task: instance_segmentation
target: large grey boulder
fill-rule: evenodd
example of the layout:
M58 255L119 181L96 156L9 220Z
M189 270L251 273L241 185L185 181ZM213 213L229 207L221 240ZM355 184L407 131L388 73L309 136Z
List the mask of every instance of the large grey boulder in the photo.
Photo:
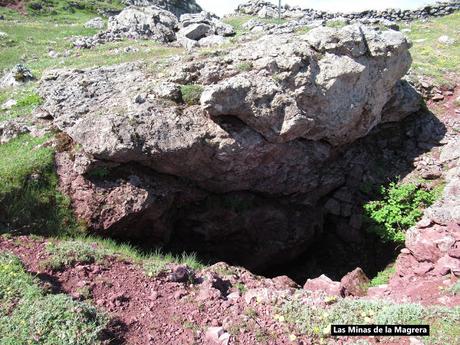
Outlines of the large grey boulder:
M186 28L192 25L201 24L205 24L211 27L210 34L214 34L222 36L231 36L235 34L235 32L232 26L223 22L217 17L207 12L203 11L203 12L195 14L185 14L180 17L180 24L181 28Z
M142 38L153 39L164 43L173 41L176 39L175 30L178 24L177 18L170 12L154 6L144 7L136 7L132 6L125 9L118 15L110 18L108 25L108 33L115 34L121 34L124 36L132 38Z
M409 69L411 62L408 43L401 33L393 31L380 33L355 24L342 29L318 28L301 37L293 36L268 36L259 40L256 44L250 43L232 52L231 59L243 61L248 70L220 81L206 88L201 98L202 107L213 117L235 116L259 133L269 142L289 142L296 139L324 140L336 147L353 141L365 135L382 120L382 109L392 97L396 86L399 91L402 87L409 88L408 85L401 86L398 81ZM399 116L405 116L418 106L418 96L407 91L405 102L410 112L401 111Z
M203 11L201 13L195 14L185 14L180 17L180 29L177 35L179 43L186 48L189 49L199 46L204 47L219 46L226 42L225 37L234 35L235 32L232 26L221 21L215 16L207 12Z
M188 26L182 29L177 34L193 40L199 40L204 37L207 36L211 29L212 28L208 25L203 23L197 23Z

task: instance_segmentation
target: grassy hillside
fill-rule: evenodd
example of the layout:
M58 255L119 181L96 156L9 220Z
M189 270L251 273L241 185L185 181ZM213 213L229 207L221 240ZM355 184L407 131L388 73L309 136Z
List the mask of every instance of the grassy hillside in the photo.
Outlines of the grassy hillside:
M404 25L400 28L410 30L406 33L413 43L411 51L413 58L413 64L412 68L415 73L419 75L423 75L435 78L440 84L449 83L460 75L460 37L459 33L460 23L460 11L448 16L426 21L418 21ZM446 34L450 39L455 41L451 44L441 43L438 39Z
M120 0L32 0L27 0L23 1L17 0L0 0L0 14L7 18L18 19L23 15L27 15L32 17L45 19L50 22L59 21L72 21L76 19L88 19L104 11L114 11L123 9L124 7Z

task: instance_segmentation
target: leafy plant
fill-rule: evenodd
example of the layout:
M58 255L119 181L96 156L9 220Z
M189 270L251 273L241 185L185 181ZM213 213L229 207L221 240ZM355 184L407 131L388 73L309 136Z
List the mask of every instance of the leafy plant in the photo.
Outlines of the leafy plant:
M376 234L385 242L392 241L392 242L401 243L405 241L405 232L421 218L423 209L431 205L436 199L436 193L432 191L428 191L419 188L413 184L405 184L399 185L396 183L392 183L387 187L381 187L380 192L383 200L372 201L363 206L370 225L367 230Z
M195 105L199 104L201 95L204 89L202 85L190 84L192 85L185 85L181 86L181 90L182 98L185 103L189 105Z

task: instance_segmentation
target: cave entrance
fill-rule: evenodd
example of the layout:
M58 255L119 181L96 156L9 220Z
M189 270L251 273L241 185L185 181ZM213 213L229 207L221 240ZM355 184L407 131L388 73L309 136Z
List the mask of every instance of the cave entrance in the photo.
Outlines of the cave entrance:
M245 267L253 273L269 278L286 275L302 286L308 279L317 278L323 274L334 280L339 280L345 275L360 266L367 275L371 279L394 262L401 248L399 244L382 242L380 238L366 231L365 226L359 229L351 229L345 233L340 221L334 216L327 216L322 229L318 229L317 234L309 243L295 249L295 256L286 260L290 253L278 252L280 264L275 256L267 265L259 263L248 241L248 237L241 233L236 237L221 238L217 241L209 241L201 234L192 231L187 233L180 231L174 234L169 245L163 249L178 254L185 252L195 252L200 261L211 264L224 261L232 265ZM181 223L180 228L193 229L193 224L187 223ZM254 255L256 266L249 258ZM237 256L241 251L245 253L242 257ZM239 250L234 249L241 242Z

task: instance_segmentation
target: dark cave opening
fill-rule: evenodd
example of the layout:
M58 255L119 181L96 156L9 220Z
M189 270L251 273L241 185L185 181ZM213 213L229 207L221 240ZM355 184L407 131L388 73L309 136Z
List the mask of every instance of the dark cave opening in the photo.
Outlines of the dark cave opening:
M345 233L334 215L325 216L325 222L323 227L311 241L295 249L296 256L286 259L289 254L285 252L277 253L278 259L272 257L269 265L263 264L254 266L250 258L257 256L246 242L246 249L235 250L235 246L239 243L243 243L248 240L243 234L233 237L229 246L222 245L223 242L230 241L229 238L209 242L204 235L196 232L188 233L185 242L173 236L169 245L163 248L165 251L174 253L178 255L184 252L195 253L200 261L207 264L212 264L223 261L232 265L245 267L255 274L270 278L281 276L287 276L302 286L309 279L316 278L324 274L333 280L339 281L344 276L358 267L362 268L370 280L394 262L401 248L401 244L385 242L373 234L367 232L364 225L361 229L352 229L351 232ZM242 257L238 255L241 251L246 252ZM193 227L190 222L185 225ZM183 233L179 237L183 237Z

